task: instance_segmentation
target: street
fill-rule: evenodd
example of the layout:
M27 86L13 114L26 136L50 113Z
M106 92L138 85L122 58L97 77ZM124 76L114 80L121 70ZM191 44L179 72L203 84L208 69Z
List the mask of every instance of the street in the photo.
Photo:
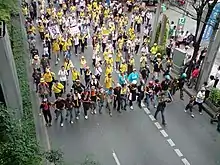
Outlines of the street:
M189 99L186 93L184 101L179 99L179 92L177 92L172 103L168 104L166 108L165 115L167 126L163 127L160 123L161 123L160 113L158 116L158 121L153 118L155 110L152 106L148 110L145 106L141 110L136 104L133 111L128 108L120 114L114 110L112 118L106 113L93 115L89 114L89 119L85 120L82 113L80 120L71 125L68 120L64 122L64 127L60 127L59 121L53 121L53 126L49 128L42 126L42 129L45 129L48 134L48 140L52 149L61 149L64 153L65 162L71 165L78 162L82 162L87 155L98 161L103 165L183 165L216 165L220 164L220 135L216 130L216 126L214 126L209 123L210 118L205 112L203 115L199 115L197 107L194 108L195 114L195 119L191 118L190 115L184 112L184 108ZM91 40L87 49L84 54L87 61L91 67L92 59L92 53ZM58 66L53 65L55 60L53 56L51 67L53 72L57 73L63 63L61 61ZM72 54L71 59L75 67L79 69L79 58ZM40 41L38 41L38 47L41 55L43 52ZM139 56L136 57L136 66L139 70ZM67 91L69 91L71 86L69 84ZM39 119L44 122L42 117ZM114 77L116 78L116 73L114 73ZM60 60L63 61L63 56ZM54 97L50 100L53 101Z

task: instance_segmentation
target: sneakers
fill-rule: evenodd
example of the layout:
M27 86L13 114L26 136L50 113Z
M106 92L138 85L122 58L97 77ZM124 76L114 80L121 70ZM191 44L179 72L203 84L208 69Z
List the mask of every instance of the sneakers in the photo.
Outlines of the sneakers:
M95 115L97 113L95 109L94 112Z
M85 116L86 121L88 118L88 116Z
M184 108L184 112L187 112L186 108L185 110Z
M200 116L201 115L204 113L200 112Z
M134 109L133 106L130 106L130 109L133 110Z
M73 124L73 121L70 121L71 124Z
M77 115L76 120L79 120L79 117Z
M59 125L62 127L65 125L62 123Z
M194 118L195 117L194 114L191 114L191 117Z

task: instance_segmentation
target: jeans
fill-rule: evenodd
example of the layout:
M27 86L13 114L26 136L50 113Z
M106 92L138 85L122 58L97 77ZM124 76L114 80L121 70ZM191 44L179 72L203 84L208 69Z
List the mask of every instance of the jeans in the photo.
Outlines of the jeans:
M55 113L56 115L56 121L59 117L60 115L60 124L63 123L64 117L64 110L62 109L63 110L56 109Z
M73 109L74 108L68 108L70 109L66 109L66 118L67 120L68 116L70 117L70 121L72 121L73 115L72 113Z
M120 111L121 104L121 100L119 99L114 99L113 106L115 109L116 107L116 103L117 105L117 111Z
M98 101L99 113L102 113L102 109L104 105L104 101Z
M159 105L158 104L157 109L154 116L156 120L157 118L157 116L159 112L161 112L162 120L162 124L165 124L165 116L164 115L165 107L163 107Z
M121 108L125 110L126 110L127 103L127 99L126 95L121 95L121 101L120 99L121 103Z
M75 118L79 117L80 115L80 109L78 108L74 108L75 114Z

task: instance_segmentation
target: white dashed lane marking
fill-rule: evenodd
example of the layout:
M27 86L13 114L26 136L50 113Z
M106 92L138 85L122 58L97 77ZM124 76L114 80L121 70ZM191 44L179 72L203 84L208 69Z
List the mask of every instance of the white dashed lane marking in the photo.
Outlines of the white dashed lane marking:
M190 164L186 158L182 158L184 159L181 159L184 165L190 165Z
M150 110L143 104L144 109L143 107L144 112L148 115L151 120L160 132L165 139L166 139L168 143L172 148L176 146L172 139L169 138L168 140L168 135L165 130L162 130L162 127L159 122L157 122L153 115L152 115ZM184 165L190 165L190 164L186 158L182 158L184 157L182 153L179 149L174 149L175 152L180 159L181 157L181 161L182 161ZM113 151L113 156L115 160L117 165L119 165L120 165L120 163L118 164L117 161L119 162L115 153Z
M113 150L112 154L114 159L116 163L116 165L121 165L119 160L115 152Z
M174 149L174 150L179 157L183 157L183 155L179 149Z
M160 132L165 138L169 136L168 135L165 130L160 130Z
M174 148L175 144L172 140L173 139L167 139L167 141L172 148L173 146Z
M155 125L158 129L162 129L161 125L157 122L154 123Z
M153 121L155 121L156 120L153 115L149 115L149 118Z
M151 113L148 108L144 108L145 113L148 115Z

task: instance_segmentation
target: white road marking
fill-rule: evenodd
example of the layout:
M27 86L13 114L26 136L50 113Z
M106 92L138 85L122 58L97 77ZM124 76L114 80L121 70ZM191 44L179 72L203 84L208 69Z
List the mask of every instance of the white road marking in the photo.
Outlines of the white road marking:
M116 165L121 165L119 160L115 152L113 150L112 154L114 159L116 163Z
M172 148L173 146L174 148L175 144L172 140L173 139L167 139L167 141Z
M174 149L174 150L179 157L182 157L183 155L179 149Z
M162 128L160 124L157 122L154 123L157 128L160 129Z
M190 165L190 164L186 158L182 158L184 159L181 159L184 165Z
M147 115L151 113L148 108L144 108L144 110Z
M155 121L156 120L153 115L149 115L149 118L153 121Z
M168 135L165 131L166 130L160 130L160 132L165 138L169 136Z

